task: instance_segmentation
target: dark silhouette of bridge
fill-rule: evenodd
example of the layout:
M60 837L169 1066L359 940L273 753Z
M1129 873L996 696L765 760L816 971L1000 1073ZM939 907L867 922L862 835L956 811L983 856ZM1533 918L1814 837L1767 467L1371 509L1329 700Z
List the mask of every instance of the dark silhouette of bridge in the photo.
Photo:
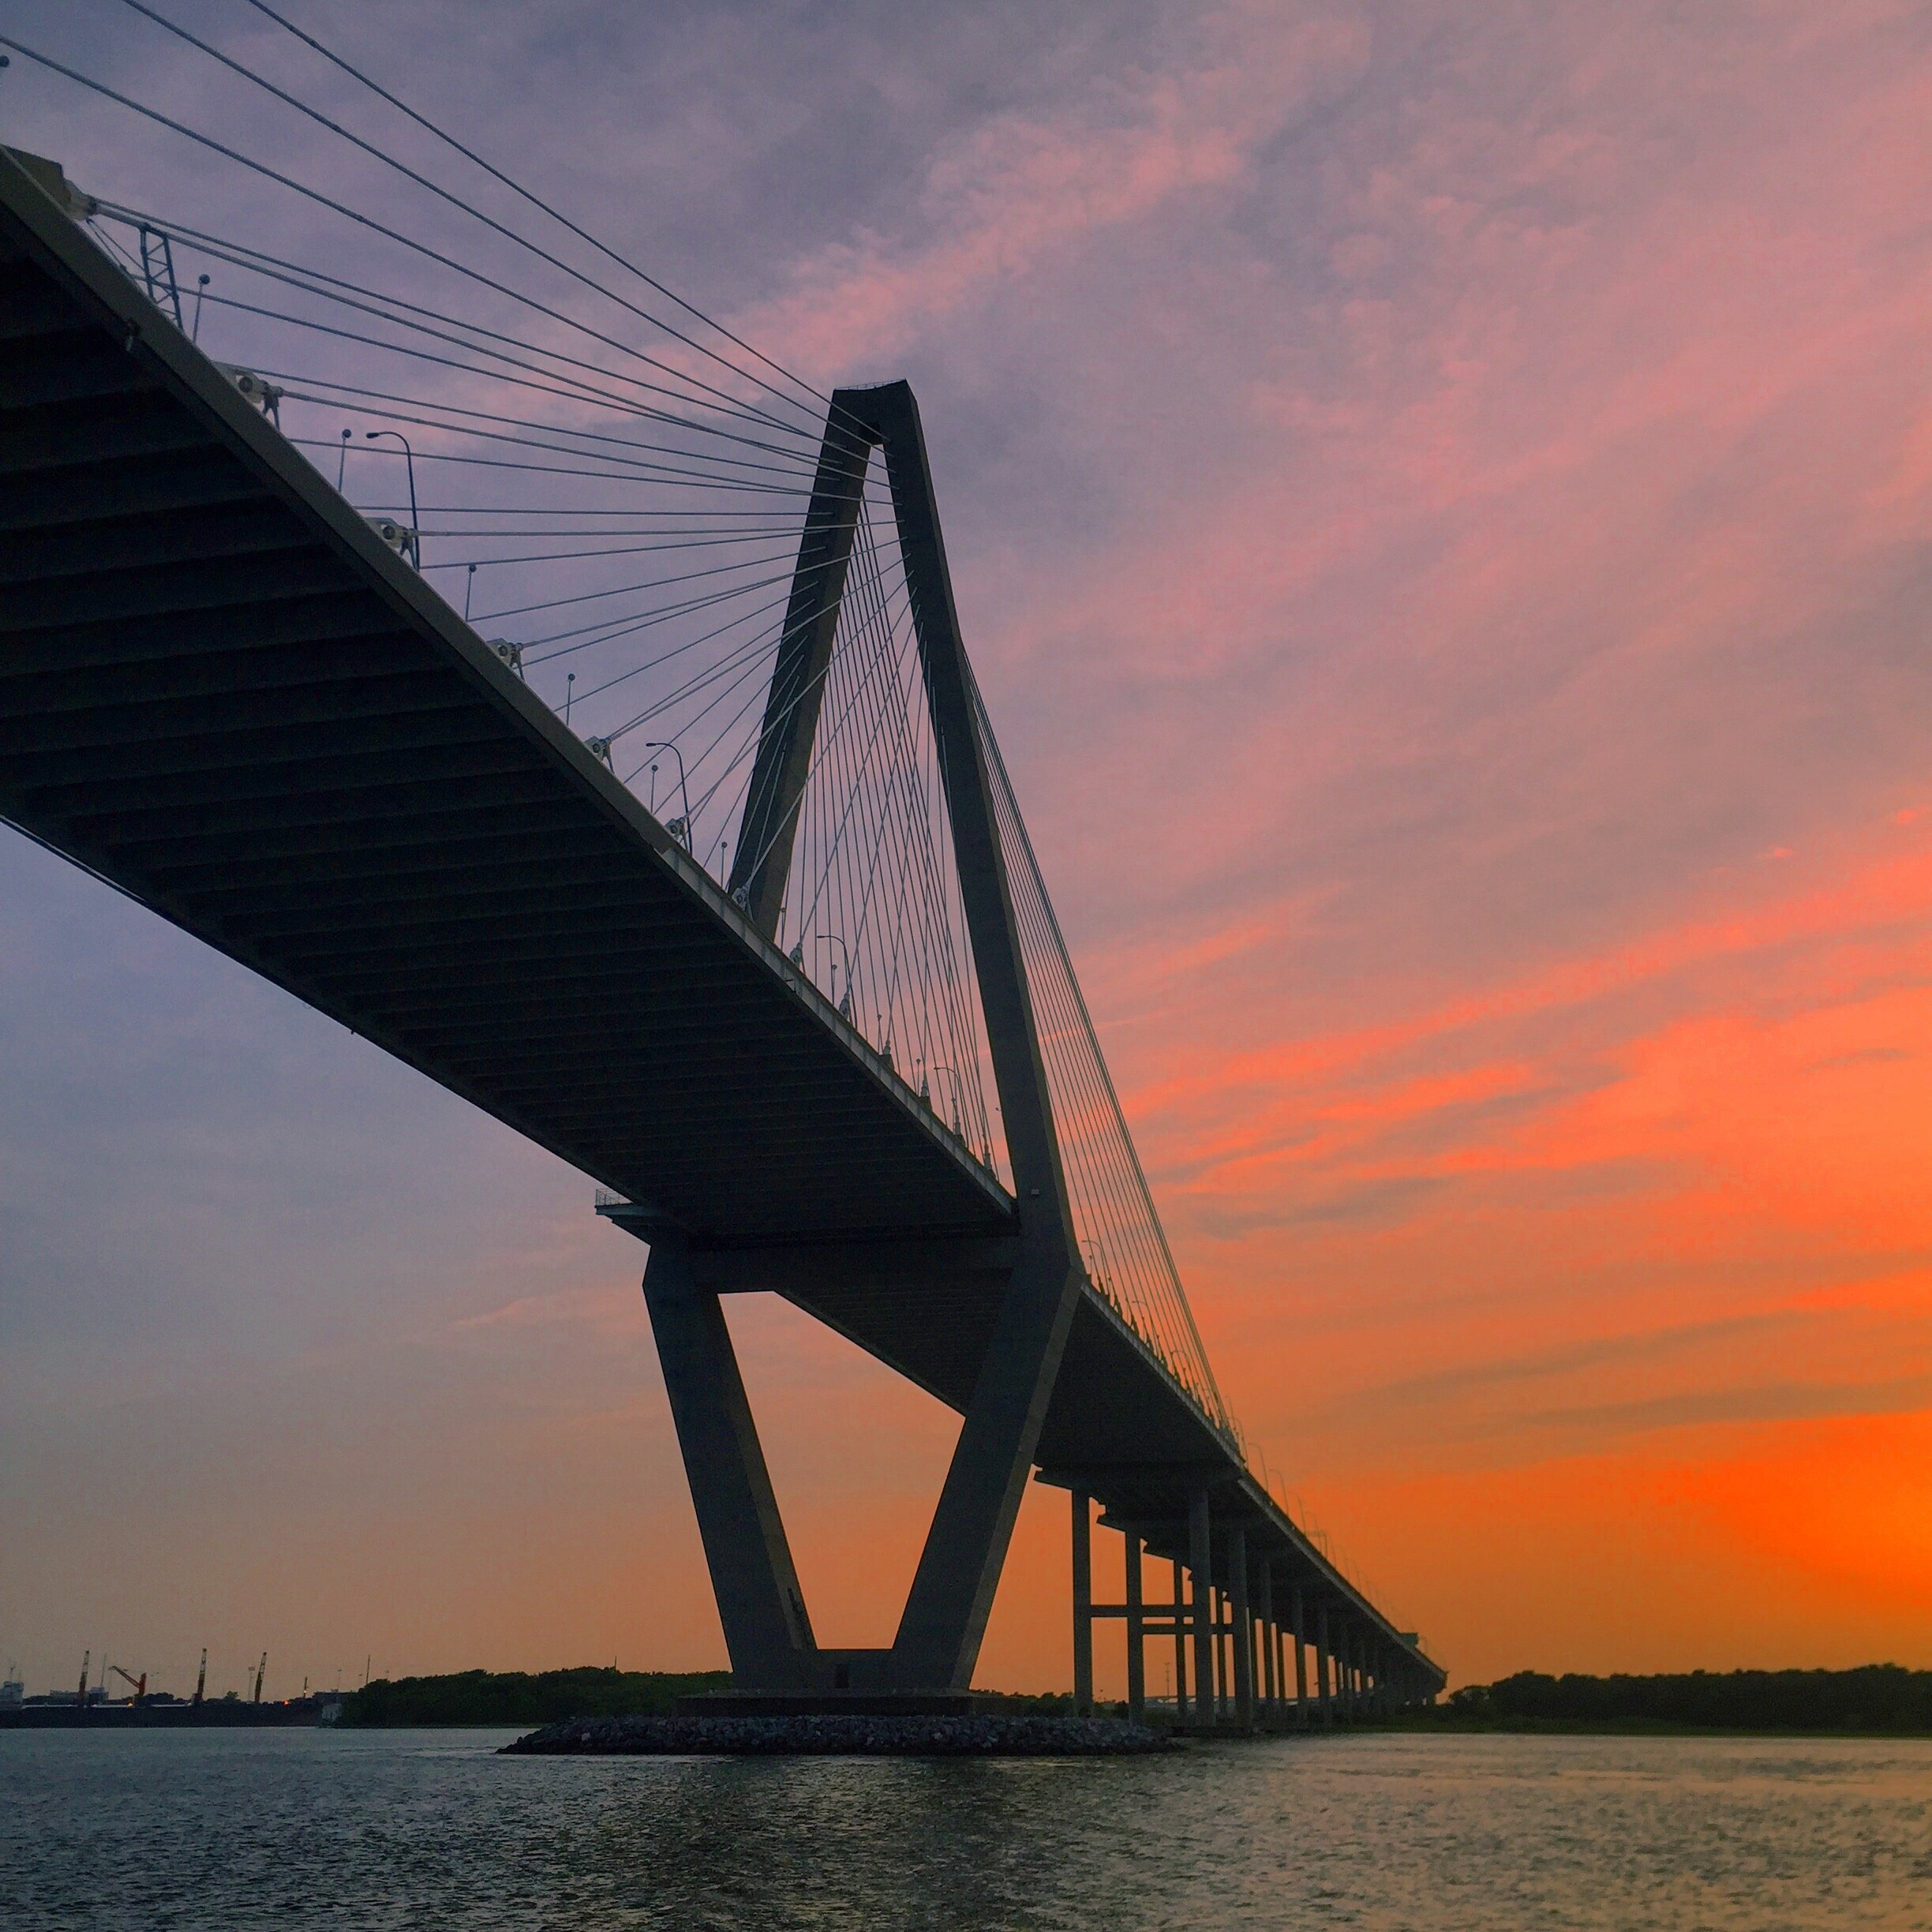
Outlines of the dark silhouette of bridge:
M1028 846L963 646L917 406L904 384L841 391L821 406L816 448L787 500L793 561L731 826L706 852L688 783L661 815L617 775L608 736L586 738L532 688L519 648L480 635L425 575L425 530L365 515L280 428L273 381L215 363L190 339L165 233L145 226L125 267L95 237L103 212L48 163L0 154L0 817L496 1117L601 1183L600 1211L650 1248L643 1286L739 1693L814 1704L957 1699L965 1693L1028 1476L1072 1492L1075 1695L1091 1705L1095 1619L1125 1620L1130 1704L1143 1708L1148 1646L1170 1659L1181 1714L1201 1724L1327 1720L1436 1694L1442 1672L1349 1578L1251 1466L1207 1365ZM754 1290L781 1294L946 1403L962 1427L893 1646L837 1650L816 1642L732 1350L721 1298ZM827 752L842 644L887 554L903 586L910 711L931 795L918 814L895 803L866 860L866 907L927 895L882 978L863 916L802 923L807 888L852 859L854 799L885 795ZM1091 1601L1094 1506L1127 1548L1124 1602Z

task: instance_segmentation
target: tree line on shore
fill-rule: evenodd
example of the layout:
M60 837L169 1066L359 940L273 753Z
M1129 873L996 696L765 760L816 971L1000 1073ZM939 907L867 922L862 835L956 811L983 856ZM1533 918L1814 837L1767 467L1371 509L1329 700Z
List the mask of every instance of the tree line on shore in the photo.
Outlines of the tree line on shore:
M376 1680L343 1698L339 1723L358 1727L490 1725L507 1727L559 1723L572 1717L669 1713L677 1697L729 1688L728 1672L620 1672L614 1667L580 1667L536 1673L474 1672Z
M614 1667L594 1666L530 1673L481 1671L376 1680L341 1698L338 1724L357 1728L466 1726L520 1727L560 1724L571 1719L669 1715L679 1698L729 1690L732 1679L728 1671L687 1672L620 1672ZM1006 1694L998 1699L1002 1712L1069 1715L1073 1704L1069 1695Z
M1744 1670L1641 1676L1552 1676L1526 1670L1490 1684L1465 1686L1451 1693L1443 1708L1444 1717L1484 1724L1609 1727L1635 1725L1714 1730L1932 1733L1932 1672L1881 1664L1844 1670Z
M1747 1732L1932 1732L1932 1673L1885 1664L1848 1670L1745 1671L1600 1676L1522 1672L1492 1683L1462 1687L1432 1710L1405 1720L1458 1728L1666 1728ZM571 1718L669 1714L677 1698L729 1689L729 1672L620 1672L613 1667L582 1667L536 1673L473 1672L375 1681L343 1698L339 1722L357 1727L492 1725L508 1728L560 1723ZM1014 1708L1054 1708L1065 1698L1009 1698Z

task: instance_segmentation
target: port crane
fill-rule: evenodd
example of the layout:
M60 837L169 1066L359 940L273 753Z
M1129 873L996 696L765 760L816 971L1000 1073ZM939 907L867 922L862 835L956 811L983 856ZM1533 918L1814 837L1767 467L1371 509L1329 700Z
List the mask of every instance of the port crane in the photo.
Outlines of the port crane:
M110 1666L113 1674L118 1675L133 1687L133 1703L138 1706L144 1702L147 1690L148 1674L144 1672L137 1678L118 1665Z

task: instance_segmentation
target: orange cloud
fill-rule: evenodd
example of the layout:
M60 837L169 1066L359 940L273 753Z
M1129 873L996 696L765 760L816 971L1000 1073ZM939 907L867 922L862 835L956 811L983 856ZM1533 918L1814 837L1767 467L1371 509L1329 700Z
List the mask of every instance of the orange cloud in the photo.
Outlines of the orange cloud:
M1324 1485L1324 1506L1349 1519L1371 1563L1398 1578L1398 1605L1423 1619L1423 1634L1470 1681L1526 1667L1552 1671L1845 1665L1881 1659L1923 1665L1925 1621L1932 1593L1932 1409L1910 1413L1680 1432L1649 1447L1510 1466L1368 1475Z
M1888 818L1807 863L1794 889L1721 901L1694 917L1354 1028L1253 1043L1223 1043L1222 1004L1204 1002L1192 1039L1168 1010L1161 1073L1132 1095L1211 1343L1238 1413L1372 1567L1432 1603L1443 1641L1473 1672L1492 1642L1453 1607L1466 1598L1427 1512L1447 1509L1465 1531L1490 1510L1517 1517L1456 1552L1526 1588L1521 1569L1584 1535L1651 1585L1744 1606L1771 1573L1793 1572L1814 1595L1855 1571L1866 1595L1859 1625L1900 1648L1924 1565L1863 1538L1926 1535L1925 1486L1902 1470L1870 1483L1863 1470L1913 1436L1906 1418L1932 1406L1932 1194L1923 1181L1932 1091L1932 853L1915 820ZM1537 1586L1571 1661L1644 1659L1610 1623L1563 1618ZM1795 1442L1829 1443L1795 1516L1782 1513Z

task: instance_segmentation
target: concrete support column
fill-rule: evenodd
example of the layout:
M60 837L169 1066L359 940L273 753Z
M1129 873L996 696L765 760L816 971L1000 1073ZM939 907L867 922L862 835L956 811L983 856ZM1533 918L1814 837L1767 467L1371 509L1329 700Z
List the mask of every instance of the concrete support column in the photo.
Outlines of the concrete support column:
M1144 1540L1136 1530L1129 1530L1125 1537L1125 1593L1127 1642L1127 1698L1129 1718L1136 1723L1145 1720L1144 1616L1143 1595Z
M1233 1714L1234 1695L1229 1627L1231 1616L1228 1593L1224 1583L1215 1587L1213 1593L1215 1679L1215 1713L1217 1722L1229 1722Z
M1222 1679L1223 1664L1220 1647L1221 1613L1219 1593L1211 1583L1208 1593L1208 1623L1210 1633L1210 1678L1208 1687L1208 1718L1219 1721L1225 1699Z
M1073 1317L1080 1276L1055 1241L1043 1235L1029 1252L1025 1247L1005 1290L998 1321L980 1368L895 1636L890 1665L893 1680L902 1687L968 1689ZM1015 1103L1002 1101L1010 1135Z
M1278 1721L1279 1686L1277 1667L1278 1645L1272 1589L1272 1563L1265 1559L1260 1563L1257 1578L1258 1624L1263 1649L1263 1672L1260 1689L1263 1707L1270 1722Z
M1211 1526L1208 1491L1197 1488L1189 1503L1189 1564L1193 1637L1196 1717L1200 1723L1213 1721L1216 1676L1211 1597L1212 1584Z
M1315 1637L1315 1650L1321 1723L1324 1728L1332 1728L1335 1720L1335 1703L1331 1682L1332 1653L1330 1648L1327 1604L1324 1597L1317 1600Z
M1304 1591L1298 1586L1294 1591L1292 1601L1292 1638L1294 1655L1294 1675L1296 1702L1296 1720L1298 1725L1305 1728L1309 1721L1305 1646L1307 1627L1305 1619Z
M1072 1560L1073 1700L1076 1715L1091 1715L1093 1707L1093 1627L1091 1572L1091 1505L1089 1493L1077 1488L1072 1492Z
M1183 1582L1183 1564L1178 1557L1172 1561L1172 1577L1174 1713L1177 1721L1185 1721L1189 1710L1189 1635L1187 1624L1187 1604Z
M642 1288L735 1678L741 1688L807 1688L813 1679L816 1646L718 1295L695 1284L683 1240L666 1234L653 1240Z
M1237 1526L1229 1531L1228 1569L1233 1628L1231 1637L1235 1720L1244 1730L1252 1730L1256 1718L1254 1671L1254 1634L1249 1596L1245 1529Z

